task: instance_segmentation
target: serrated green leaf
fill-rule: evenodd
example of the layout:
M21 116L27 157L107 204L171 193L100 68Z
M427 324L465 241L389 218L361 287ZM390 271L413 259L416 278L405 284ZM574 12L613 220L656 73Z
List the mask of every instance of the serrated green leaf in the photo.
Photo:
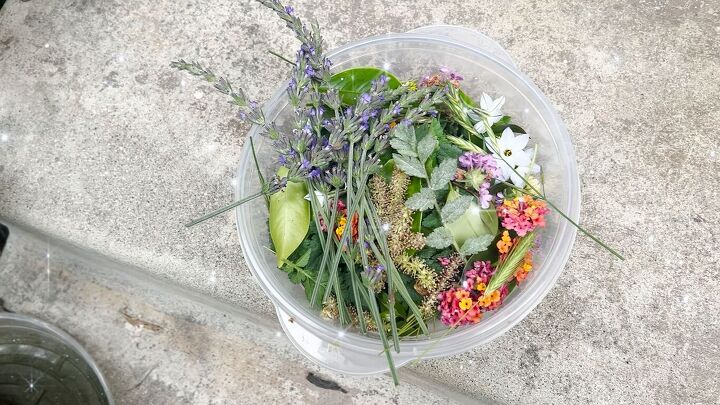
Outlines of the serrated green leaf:
M309 228L310 220L310 202L303 197L308 193L304 183L288 182L284 190L275 193L270 196L269 217L269 224L270 234L277 258L278 267L282 266L284 260L292 254L304 240ZM284 176L279 172L279 176Z
M439 165L435 168L431 174L428 184L431 190L440 190L446 186L452 180L455 175L457 167L457 161L454 159L448 159L441 161Z
M411 145L399 138L392 138L390 141L390 145L401 155L413 157L417 157L418 155Z
M435 118L431 122L429 130L430 130L430 134L431 134L438 140L442 139L443 133L443 128L439 120Z
M436 211L432 211L432 212L424 217L422 222L422 226L426 228L436 228L442 226L442 224L439 215Z
M463 215L468 208L472 202L473 198L470 196L464 195L458 197L455 199L447 201L445 205L441 210L441 217L444 224L451 224Z
M417 155L421 162L425 163L432 154L437 146L438 142L436 138L430 134L428 134L418 141L417 146Z
M466 240L461 247L459 253L464 256L469 256L478 253L487 249L494 239L494 235L487 234L478 237L474 237Z
M408 198L405 204L409 209L416 211L424 211L429 209L435 206L436 200L435 195L433 191L427 188L423 188L419 191Z
M453 241L452 236L449 230L444 227L437 228L431 233L426 237L426 245L437 249L441 249L451 245Z
M452 159L458 159L462 155L463 151L455 145L445 142L441 142L439 146L437 155L439 159L449 158Z
M398 139L403 142L407 144L410 148L414 150L416 148L417 140L414 127L409 125L397 125L392 132L391 140L394 139Z
M295 262L295 264L300 267L304 267L308 265L311 253L311 249L307 249L302 252L302 254Z
M406 174L410 176L422 178L426 178L425 170L423 165L417 158L413 157L409 157L403 156L399 154L393 154L393 158L397 167Z

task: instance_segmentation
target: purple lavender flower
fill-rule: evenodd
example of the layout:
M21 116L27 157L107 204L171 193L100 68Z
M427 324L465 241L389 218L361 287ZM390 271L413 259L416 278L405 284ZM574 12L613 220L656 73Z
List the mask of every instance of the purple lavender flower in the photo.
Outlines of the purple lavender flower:
M309 172L308 177L312 179L319 179L322 173L320 169L316 168L314 168Z
M285 165L287 162L286 158L284 154L280 154L278 158L278 163L279 161L280 165Z
M306 65L305 72L304 70L306 76L309 77L313 77L315 74L315 72L312 66L308 65L307 67Z
M289 81L288 85L288 89L293 90L297 87L297 82L295 78L293 78Z
M312 127L308 124L307 124L303 127L302 132L307 135L311 135L312 133Z
M294 8L290 6L285 6L285 11L287 14L292 16L294 12Z
M366 104L371 102L372 98L368 93L364 93L360 96L360 100L361 102Z
M306 160L308 159L303 158L302 161L300 168L304 170L306 170L310 169L311 166L310 161Z
M392 111L392 115L395 116L399 115L401 111L401 108L399 104L397 103L396 103L393 108Z

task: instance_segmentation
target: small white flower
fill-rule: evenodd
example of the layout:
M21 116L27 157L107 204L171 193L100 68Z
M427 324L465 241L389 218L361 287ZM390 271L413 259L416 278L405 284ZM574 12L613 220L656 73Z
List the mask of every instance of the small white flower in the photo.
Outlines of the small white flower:
M316 199L317 199L322 208L325 204L326 199L326 195L321 192L317 190L315 190ZM307 201L311 201L311 197L309 193L303 198L307 200Z
M480 109L486 114L487 118L488 124L492 125L499 121L503 116L501 109L505 102L505 97L502 96L494 100L487 94L483 93L480 99ZM474 127L479 133L485 133L485 123L481 120L475 124Z
M538 165L532 163L531 152L524 150L529 140L528 134L515 135L510 128L506 128L499 139L495 143L493 156L497 162L497 166L501 169L499 179L503 181L510 179L513 183L519 187L523 187L525 183L522 178L528 174L537 173L540 169ZM512 168L516 168L514 172Z

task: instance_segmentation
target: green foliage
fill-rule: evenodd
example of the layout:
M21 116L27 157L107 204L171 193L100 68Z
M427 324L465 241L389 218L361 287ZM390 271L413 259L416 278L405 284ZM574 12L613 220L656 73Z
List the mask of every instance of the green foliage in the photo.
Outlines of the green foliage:
M337 89L341 97L343 103L347 105L355 105L358 97L362 94L366 93L370 90L373 81L378 79L381 75L385 75L388 79L388 88L393 89L398 88L401 84L399 80L391 73L384 70L372 67L358 67L345 70L332 75L328 83L330 87Z
M494 235L486 234L480 236L467 239L462 245L460 249L459 253L464 256L468 256L473 255L486 250L494 239Z
M424 228L428 228L433 229L442 226L442 223L439 215L437 211L432 211L432 212L428 214L423 218L422 225Z
M277 258L278 267L282 266L284 260L288 258L303 241L308 231L310 223L310 203L303 198L307 193L307 189L304 183L300 183L289 181L284 190L271 194L269 209L269 230ZM282 176L287 174L287 168L282 167L277 173Z
M465 212L470 206L473 201L473 197L466 195L460 195L455 198L451 199L449 198L446 203L442 208L440 213L443 224L451 224L459 219Z
M436 202L435 194L431 189L427 188L422 188L420 191L410 196L405 203L405 204L409 209L417 211L424 211L434 207Z
M445 159L432 171L428 185L433 190L440 190L446 187L454 177L457 169L457 159Z
M448 229L444 227L438 227L431 232L426 238L426 245L437 249L441 249L449 246L453 243L453 239L452 235Z

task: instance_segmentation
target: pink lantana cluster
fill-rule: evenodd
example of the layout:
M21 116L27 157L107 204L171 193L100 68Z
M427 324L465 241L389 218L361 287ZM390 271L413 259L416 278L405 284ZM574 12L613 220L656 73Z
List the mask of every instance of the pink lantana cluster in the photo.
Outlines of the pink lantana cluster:
M506 285L486 296L484 292L488 283L495 271L489 261L475 261L472 268L466 272L462 287L449 289L440 293L438 297L440 317L443 324L450 326L457 326L478 323L484 312L495 309L500 305L509 292Z
M498 216L502 221L502 226L509 230L514 230L518 236L523 236L539 227L543 227L545 223L544 217L549 211L544 201L534 199L526 194L512 199L505 199L502 204L497 207L497 212Z

